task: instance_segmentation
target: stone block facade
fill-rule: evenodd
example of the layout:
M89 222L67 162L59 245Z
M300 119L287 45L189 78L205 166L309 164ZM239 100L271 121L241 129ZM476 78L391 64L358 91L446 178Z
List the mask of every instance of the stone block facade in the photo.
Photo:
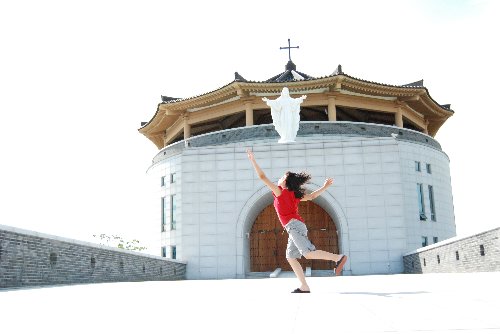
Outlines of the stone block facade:
M449 239L417 250L404 255L404 259L405 273L448 273L477 272L500 271L500 227L484 232L466 237L458 237Z
M85 242L19 229L8 226L0 225L0 288L16 288L65 284L80 284L110 282L140 281L180 280L185 278L186 264L180 261L170 260L161 257Z
M186 279L222 279L247 277L251 272L250 233L256 218L273 200L271 192L258 178L246 155L245 148L252 148L260 166L271 180L277 181L286 170L309 172L312 176L311 183L306 185L308 192L320 188L326 177L334 177L334 185L313 201L332 218L336 226L340 252L348 255L349 259L344 269L344 275L404 273L403 254L419 248L422 236L444 240L456 236L448 157L433 138L418 132L391 126L361 123L335 122L303 122L295 143L279 144L272 124L226 130L190 138L162 149L154 158L148 174L161 181L162 186L158 188L158 199L162 198L161 241L167 257L175 255L177 259L188 262ZM418 184L423 186L423 212L427 218L422 219L419 210ZM434 206L430 206L429 185L434 189ZM417 161L423 166L421 170L414 169ZM425 170L427 165L432 166L432 173Z

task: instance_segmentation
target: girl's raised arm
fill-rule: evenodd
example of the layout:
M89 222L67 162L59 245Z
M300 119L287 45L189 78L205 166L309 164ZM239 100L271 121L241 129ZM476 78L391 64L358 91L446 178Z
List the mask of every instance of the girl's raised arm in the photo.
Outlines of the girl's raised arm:
M257 173L258 176L274 194L277 197L281 195L281 189L276 185L270 181L260 167L255 160L255 159L254 155L250 148L246 150L248 157L254 168Z
M323 186L315 191L309 194L305 194L301 201L305 201L312 200L319 196L322 193L330 186L333 184L333 179L331 178L327 178L325 181Z

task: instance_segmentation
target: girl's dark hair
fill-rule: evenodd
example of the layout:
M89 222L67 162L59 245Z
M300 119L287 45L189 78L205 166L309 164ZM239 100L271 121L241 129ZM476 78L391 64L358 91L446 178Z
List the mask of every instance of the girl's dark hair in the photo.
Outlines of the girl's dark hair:
M299 173L295 173L288 171L287 173L287 177L285 181L286 188L294 192L296 198L302 199L303 198L305 194L305 189L301 186L306 183L311 179L310 175L304 172Z

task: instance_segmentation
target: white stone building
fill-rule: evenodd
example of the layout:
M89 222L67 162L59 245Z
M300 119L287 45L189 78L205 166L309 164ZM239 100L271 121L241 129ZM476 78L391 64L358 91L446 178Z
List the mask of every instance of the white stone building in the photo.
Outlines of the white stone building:
M342 72L340 65L332 75L320 78L314 78L297 71L291 60L286 67L286 71L263 82L247 81L237 73L233 82L212 92L186 99L163 97L153 118L138 130L156 144L160 151L154 158L149 172L161 185L161 216L159 216L163 256L187 261L187 279L244 278L257 273L269 273L278 268L290 271L284 255L287 236L282 230L272 207L272 194L257 177L245 153L246 148L252 148L259 164L270 179L278 180L286 170L310 172L312 180L307 186L310 191L322 185L326 177L334 177L334 185L313 202L301 203L300 212L308 224L310 238L319 249L347 254L349 259L344 269L345 275L400 273L404 271L403 254L456 235L448 157L433 137L440 127L453 112L448 105L440 105L431 98L422 81L400 86L381 84L354 78ZM300 128L295 143L277 144L278 136L271 122L270 110L261 99L264 95L275 99L283 87L288 87L293 96L308 95L301 107ZM313 275L328 274L333 268L331 263L316 260L303 262L304 267L311 267Z

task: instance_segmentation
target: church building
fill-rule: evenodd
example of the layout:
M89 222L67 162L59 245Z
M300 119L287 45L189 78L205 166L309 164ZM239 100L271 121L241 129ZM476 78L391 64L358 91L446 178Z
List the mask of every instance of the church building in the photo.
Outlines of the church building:
M434 137L446 120L454 113L449 106L437 103L420 81L399 85L374 82L350 76L339 65L333 73L320 77L313 77L297 70L296 66L290 59L282 72L264 81L251 81L236 73L233 81L222 87L198 96L179 98L164 96L151 120L143 123L139 131L156 145L159 151L153 159L148 173L158 180L159 198L158 232L161 236L161 256L187 261L187 279L213 279L240 278L268 275L276 270L291 271L285 256L288 235L282 228L274 209L272 193L257 176L245 152L248 147L252 149L259 164L270 179L276 181L287 171L306 171L312 175L311 182L306 185L307 193L321 187L326 177L334 178L334 184L312 202L300 202L299 212L308 227L310 239L318 249L349 255L343 275L404 273L403 255L420 247L456 236L452 191L448 157ZM300 107L300 123L295 142L278 143L279 137L272 123L271 110L261 98L276 99L284 87L288 88L292 98L308 95ZM313 276L333 274L333 262L301 259L304 269L309 268Z

